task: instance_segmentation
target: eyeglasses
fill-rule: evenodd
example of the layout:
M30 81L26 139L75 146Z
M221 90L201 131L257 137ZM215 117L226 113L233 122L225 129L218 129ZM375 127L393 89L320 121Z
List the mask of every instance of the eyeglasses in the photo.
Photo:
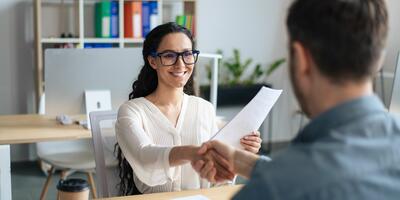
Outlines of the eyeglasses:
M160 57L161 63L162 65L167 66L171 66L176 64L178 60L179 57L182 57L183 62L187 65L191 65L196 63L199 55L200 51L196 50L189 50L181 52L167 51L159 53L154 52L154 53L151 54L151 56L156 57Z

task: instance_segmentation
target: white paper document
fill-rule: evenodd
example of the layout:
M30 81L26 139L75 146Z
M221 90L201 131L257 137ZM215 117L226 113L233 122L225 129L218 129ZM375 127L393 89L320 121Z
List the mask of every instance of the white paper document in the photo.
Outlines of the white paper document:
M272 89L266 87L262 87L255 97L229 122L210 139L213 140L218 140L231 145L237 148L241 148L240 139L246 135L254 131L258 130L264 120L278 99L282 92L282 90L278 90Z

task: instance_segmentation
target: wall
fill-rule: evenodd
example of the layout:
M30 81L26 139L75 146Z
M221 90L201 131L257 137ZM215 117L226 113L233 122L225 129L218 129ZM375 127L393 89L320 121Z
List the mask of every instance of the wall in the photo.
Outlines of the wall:
M223 50L225 57L231 57L233 48L239 48L243 58L253 58L253 63L260 63L264 66L279 58L286 57L287 52L286 33L284 23L286 15L286 9L291 1L287 0L277 1L271 0L261 1L257 0L241 1L237 1L221 0L217 1L207 0L198 1L198 48L206 52L215 52L217 48ZM291 127L277 123L285 118L291 119L290 115L294 109L292 97L286 77L286 64L285 64L269 78L268 82L272 82L274 88L284 89L284 92L273 111L273 131L274 140L281 140L292 137L292 130L282 129L282 127ZM232 118L236 113L240 111L241 107L235 107L233 108L218 108L217 113L224 116L228 120ZM267 131L263 131L264 138L266 138ZM282 121L291 123L286 119ZM268 128L263 129L268 131ZM282 76L286 78L279 78Z
M33 112L33 100L34 94L33 90L34 86L33 74L34 70L33 65L33 26L33 22L31 0L0 0L0 25L1 23L0 33L0 114L16 114ZM21 160L25 159L29 156L28 145L11 145L11 158L14 160Z
M390 19L389 24L390 31L389 32L388 41L386 51L387 54L383 69L384 73L383 74L383 83L384 83L383 87L380 83L382 82L380 78L377 79L376 84L377 93L381 95L387 106L389 105L391 96L393 79L393 74L394 72L399 51L400 51L400 37L398 36L400 32L400 25L399 21L400 17L400 1L390 0L388 3L389 15ZM381 89L384 88L383 94ZM382 96L384 93L384 97Z
M280 57L287 57L287 36L285 22L288 7L292 1L290 0L283 0L279 1L273 0L258 1L260 0L238 1L221 0L217 1L207 0L198 1L198 41L199 47L202 51L213 52L218 48L230 53L233 48L239 48L243 56L254 58L255 61L263 64L267 64ZM277 141L288 140L294 137L297 132L306 119L301 119L301 115L297 114L298 106L292 91L288 76L287 67L286 63L267 80L272 83L275 88L283 89L284 91L273 110L273 125L272 129L273 141ZM393 73L397 54L400 48L400 38L397 36L400 31L400 24L397 19L400 19L400 1L394 0L387 0L390 17L390 28L388 40L386 60L384 64L384 69L388 74ZM228 109L224 108L217 109L218 114L225 116L227 120L231 118L242 108L237 107ZM385 78L385 99L388 103L391 90L391 78ZM263 137L267 138L267 132L268 128L264 128ZM225 54L229 57L232 54ZM376 88L380 88L379 83Z

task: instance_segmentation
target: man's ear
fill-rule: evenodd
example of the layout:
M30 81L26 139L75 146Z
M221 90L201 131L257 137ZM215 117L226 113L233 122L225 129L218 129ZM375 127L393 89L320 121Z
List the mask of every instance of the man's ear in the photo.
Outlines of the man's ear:
M149 56L148 55L147 59L151 67L156 70L157 68L157 61L155 57Z
M299 42L295 41L292 45L293 55L294 58L296 63L296 70L298 74L299 75L303 77L305 76L309 76L312 69L311 69L313 65L313 61L311 56L308 50Z

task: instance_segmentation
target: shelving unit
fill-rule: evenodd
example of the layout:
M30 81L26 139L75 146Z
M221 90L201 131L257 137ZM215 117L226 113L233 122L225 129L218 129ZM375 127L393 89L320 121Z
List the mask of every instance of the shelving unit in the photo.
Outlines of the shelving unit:
M85 44L90 43L112 44L118 48L123 48L127 46L142 46L144 39L142 38L124 38L124 2L131 1L133 0L118 0L119 14L118 21L119 19L119 38L96 38L93 36L85 35L86 29L90 29L93 24L89 25L85 24L85 10L87 6L93 5L97 2L103 1L101 0L60 0L56 1L52 0L34 0L34 23L35 45L35 85L36 105L38 105L40 98L44 91L43 75L44 70L43 65L43 49L47 46L70 43L79 48L83 48ZM78 15L77 25L78 31L77 36L72 38L65 38L42 36L43 30L42 14L43 10L43 6L54 6L62 3L74 6L76 15ZM158 16L159 24L167 22L169 20L163 18L164 11L168 12L165 5L170 5L176 3L182 4L182 14L188 14L196 16L196 10L192 9L188 11L185 10L186 6L184 5L193 4L189 7L195 8L196 0L145 0L148 1L157 1L158 7Z

